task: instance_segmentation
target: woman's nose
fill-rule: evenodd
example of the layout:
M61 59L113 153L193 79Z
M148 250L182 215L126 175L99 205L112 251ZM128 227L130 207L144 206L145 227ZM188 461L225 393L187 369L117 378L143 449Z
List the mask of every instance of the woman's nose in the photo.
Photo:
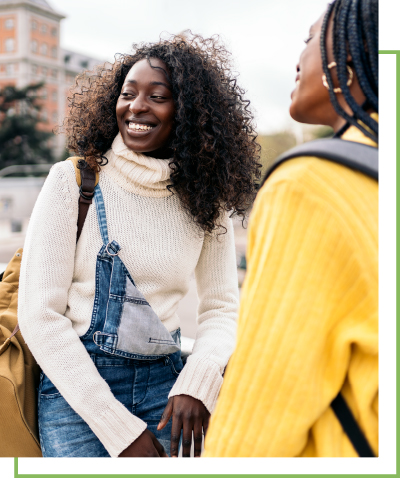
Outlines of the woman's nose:
M133 113L137 114L135 113L146 111L148 110L148 105L144 98L140 95L139 95L131 101L129 105L129 110Z

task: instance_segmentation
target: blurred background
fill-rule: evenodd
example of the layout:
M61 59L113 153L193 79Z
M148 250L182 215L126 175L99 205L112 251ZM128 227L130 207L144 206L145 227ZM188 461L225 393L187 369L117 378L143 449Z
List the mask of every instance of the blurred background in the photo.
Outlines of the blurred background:
M23 246L27 226L36 199L52 164L71 155L66 149L64 135L54 133L56 127L61 124L68 108L67 96L76 76L83 71L93 69L96 65L114 61L115 53L129 53L134 42L156 42L160 38L190 30L206 37L218 34L232 54L232 68L237 74L239 83L246 91L256 118L259 143L262 147L261 158L263 169L282 152L302 142L330 135L331 129L319 126L311 127L294 122L289 116L290 94L295 85L296 65L310 27L326 9L327 0L284 0L280 2L269 0L250 0L246 2L235 0L206 0L188 2L184 0L153 0L149 2L134 0L21 0L0 0L0 273L17 249ZM183 335L194 338L196 329L197 294L194 279L188 294L181 303L178 312L181 316ZM247 229L239 221L235 221L235 233L240 287L244 279L246 263L245 258Z

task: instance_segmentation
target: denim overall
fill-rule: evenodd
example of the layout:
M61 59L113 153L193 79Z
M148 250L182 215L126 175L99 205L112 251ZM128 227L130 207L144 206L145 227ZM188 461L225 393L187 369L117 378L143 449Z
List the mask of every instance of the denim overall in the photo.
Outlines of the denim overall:
M120 246L115 240L109 241L104 203L100 187L96 185L94 196L98 220L103 244L97 256L95 297L91 323L87 332L80 338L101 375L105 379L114 395L128 410L146 422L150 431L154 433L166 451L170 455L171 420L161 432L156 429L168 399L168 395L175 381L183 367L180 350L180 329L169 333L135 284L126 267L119 257ZM107 451L83 419L72 409L46 375L42 373L39 388L39 432L43 457L109 457Z

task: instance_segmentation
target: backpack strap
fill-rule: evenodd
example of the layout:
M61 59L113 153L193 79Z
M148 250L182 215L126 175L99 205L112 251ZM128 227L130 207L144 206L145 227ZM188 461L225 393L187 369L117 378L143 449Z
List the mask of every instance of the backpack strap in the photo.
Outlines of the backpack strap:
M286 161L293 158L307 156L312 156L337 163L362 173L378 181L378 172L379 168L378 153L378 148L356 142L344 140L337 138L320 139L305 143L295 147L282 154L270 165L260 185L260 188L276 168Z
M375 457L370 445L365 437L353 415L342 394L339 392L336 398L332 401L331 406L337 418L359 456L360 457Z
M99 179L99 174L91 169L83 157L71 157L70 159L74 165L77 183L79 187L79 194L80 192L77 225L77 235L76 242L78 242L87 214L89 207L92 202L95 187L98 183ZM9 336L0 348L1 353L7 348L12 337L20 330L18 321L10 337ZM0 282L3 279L4 271L0 275Z
M99 174L91 169L83 157L72 157L68 159L71 160L75 169L75 173L80 195L79 200L79 205L77 225L77 237L76 241L78 242L88 211L89 207L92 202L95 187L98 183L99 179Z

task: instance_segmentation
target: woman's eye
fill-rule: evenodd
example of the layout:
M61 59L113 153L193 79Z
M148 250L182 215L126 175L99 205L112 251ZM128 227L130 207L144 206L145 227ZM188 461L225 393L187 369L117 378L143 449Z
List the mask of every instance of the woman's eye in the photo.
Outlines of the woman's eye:
M151 98L156 99L165 99L165 97L158 95L152 95Z
M310 36L304 40L304 44L305 42L307 44L312 38L312 36Z
M125 97L132 96L134 95L131 93L124 92L120 94L122 95L121 96Z

